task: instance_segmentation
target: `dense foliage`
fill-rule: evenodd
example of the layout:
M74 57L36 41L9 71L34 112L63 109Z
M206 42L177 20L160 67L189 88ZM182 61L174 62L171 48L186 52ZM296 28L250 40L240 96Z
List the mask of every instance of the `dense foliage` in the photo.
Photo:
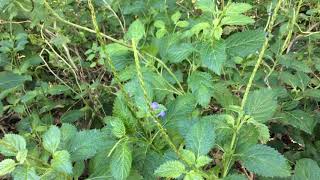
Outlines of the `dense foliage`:
M260 179L318 180L320 176L320 127L319 123L320 79L320 4L318 0L233 0L98 0L0 0L0 128L3 134L0 144L0 176L17 180L58 179L128 179L132 180L147 179L182 179L186 180L217 179L229 180Z

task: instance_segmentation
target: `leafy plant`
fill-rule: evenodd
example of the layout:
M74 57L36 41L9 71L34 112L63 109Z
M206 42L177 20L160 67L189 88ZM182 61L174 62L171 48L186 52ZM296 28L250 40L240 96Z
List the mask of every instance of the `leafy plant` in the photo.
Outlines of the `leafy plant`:
M93 1L61 0L57 1L37 0L1 0L0 5L0 67L0 127L2 134L0 141L0 176L9 179L120 179L182 179L186 180L217 179L229 180L240 179L306 179L315 180L319 178L319 111L320 88L319 15L319 4L317 0L279 1L236 1L194 0L190 1L132 0L113 0Z

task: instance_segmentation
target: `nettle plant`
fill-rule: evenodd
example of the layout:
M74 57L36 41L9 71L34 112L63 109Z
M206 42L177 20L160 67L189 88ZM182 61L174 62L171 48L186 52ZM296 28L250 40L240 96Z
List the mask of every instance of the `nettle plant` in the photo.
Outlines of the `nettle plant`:
M262 2L258 1L224 1L204 0L186 1L138 0L113 0L91 1L61 0L57 1L35 0L0 1L0 10L5 13L0 15L0 74L0 125L4 134L0 142L0 152L4 159L0 163L0 177L18 179L89 179L183 179L187 180L216 179L231 180L252 179L305 179L316 180L320 178L319 157L320 148L318 119L319 115L320 84L319 19L319 5L316 0L287 1L283 0Z

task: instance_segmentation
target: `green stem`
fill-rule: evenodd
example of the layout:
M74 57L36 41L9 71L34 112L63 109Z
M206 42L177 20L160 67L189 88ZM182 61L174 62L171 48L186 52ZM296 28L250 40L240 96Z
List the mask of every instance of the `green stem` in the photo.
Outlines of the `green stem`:
M237 136L241 128L245 121L243 118L243 113L238 115L238 119L237 117L235 128L229 148L230 152L227 152L223 162L224 162L224 167L222 175L223 178L227 175L231 165L231 163L233 160L233 155L236 149L237 140L238 136ZM258 59L252 72L247 85L241 104L241 110L243 110L248 97L249 92L252 86L254 78L259 68L264 56L264 54L268 46L268 43L270 39L271 38L267 36L265 39L264 43L258 57ZM278 11L283 0L279 0L275 8L271 19L270 22L267 33L271 34L273 27L275 21L277 16Z
M282 55L285 50L289 47L290 41L292 37L294 26L295 25L298 18L299 12L303 2L303 0L300 0L298 4L294 14L290 22L287 27L288 27L289 31L287 36L284 42L280 51L277 55ZM266 81L264 82L268 82L268 79L272 73L273 73L275 69L278 64L280 58L276 58L276 62L275 60L274 64L269 72L266 76L264 80ZM268 83L267 84L268 86Z
M148 96L143 78L143 77L140 65L138 52L136 47L136 43L135 40L132 40L132 46L134 54L134 59L139 82L142 89L143 90L144 98L150 113L150 115L152 119L165 139L168 144L179 157L180 157L180 154L178 149L174 144L159 121L155 116L153 113L153 111L150 106L151 102L150 98Z

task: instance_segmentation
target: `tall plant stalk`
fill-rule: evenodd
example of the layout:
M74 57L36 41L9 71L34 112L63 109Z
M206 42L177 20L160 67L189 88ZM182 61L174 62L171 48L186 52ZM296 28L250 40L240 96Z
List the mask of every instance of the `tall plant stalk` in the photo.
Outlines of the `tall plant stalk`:
M258 70L263 59L264 55L269 43L269 41L271 37L269 35L271 34L273 27L275 21L278 13L278 11L283 1L284 0L279 0L276 5L273 12L272 16L267 29L267 34L264 42L258 57L258 59L255 65L250 77L244 94L241 103L241 113L239 114L235 124L234 130L231 142L229 147L223 158L223 170L222 177L224 177L228 174L231 164L233 160L233 156L235 152L238 138L238 134L242 126L246 121L244 117L243 111L248 97L248 95L252 86L254 78Z

